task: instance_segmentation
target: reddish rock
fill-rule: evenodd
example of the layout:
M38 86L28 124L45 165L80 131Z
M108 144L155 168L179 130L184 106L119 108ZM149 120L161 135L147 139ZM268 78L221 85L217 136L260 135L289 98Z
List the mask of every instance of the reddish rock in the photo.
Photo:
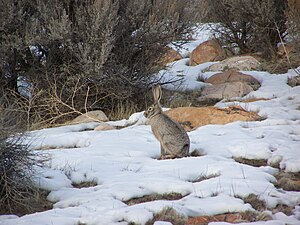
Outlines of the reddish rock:
M223 109L218 108L214 107L179 107L181 108L176 108L166 111L165 113L174 120L180 123L186 131L190 131L204 125L213 124L225 124L236 121L255 121L261 119L256 112L248 112L244 110L240 107L231 107Z
M162 65L166 65L173 62L184 58L178 53L178 52L171 48L168 48L168 49L164 55L159 59L159 63Z
M199 102L204 101L208 99L230 99L236 97L242 97L250 93L253 89L251 86L246 83L242 82L234 82L230 83L222 83L204 87L204 88L201 93L201 96L197 99Z
M218 73L205 80L206 83L217 84L219 84L229 82L244 82L252 86L260 86L260 84L258 80L253 77L249 75L243 74L243 73L232 70L229 70L229 71Z
M198 47L193 50L190 56L190 60L189 64L190 66L194 66L202 63L214 61L219 61L225 59L226 55L225 56L225 52L217 41L213 40L209 40L205 42L204 42L198 46Z

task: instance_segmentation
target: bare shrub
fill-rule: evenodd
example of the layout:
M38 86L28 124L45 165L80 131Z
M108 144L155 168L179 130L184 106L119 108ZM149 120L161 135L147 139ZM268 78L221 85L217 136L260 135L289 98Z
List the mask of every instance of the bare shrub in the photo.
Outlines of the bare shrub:
M275 55L276 51L277 45L284 36L286 31L285 22L285 15L284 13L287 6L287 1L277 0L212 0L208 2L210 12L214 18L215 21L219 23L219 25L212 27L214 29L216 36L222 44L226 46L235 54L238 48L238 53L242 54L246 53L259 52L266 58L270 58Z
M41 165L41 162L35 159L36 154L31 151L28 145L23 145L23 139L25 136L12 132L0 126L0 214L15 213L13 214L21 215L32 212L44 210L51 207L50 203L46 201L46 192L40 190L34 186L32 178L34 167Z
M296 68L300 65L300 59L299 61L300 55L300 6L299 1L294 1L290 0L289 3L289 7L287 11L287 19L288 17L287 24L287 31L291 40L292 44L294 48L293 50L294 54L288 55L287 54L287 59L289 66L289 68L294 68L297 73L300 75L300 70L295 69Z

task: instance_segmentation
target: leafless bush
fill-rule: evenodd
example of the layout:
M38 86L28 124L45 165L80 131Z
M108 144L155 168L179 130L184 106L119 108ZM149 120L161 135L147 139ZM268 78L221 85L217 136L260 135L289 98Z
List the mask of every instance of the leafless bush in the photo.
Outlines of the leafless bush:
M261 53L266 58L271 58L275 54L277 45L284 36L286 31L285 22L286 18L284 13L287 6L287 1L277 0L213 0L209 1L209 9L215 21L219 23L219 25L213 27L216 35L223 45L227 46L234 54L237 48L239 53L243 54L246 53Z
M3 6L0 10L2 21L0 25L0 37L1 47L0 51L1 71L0 85L3 90L0 99L16 111L22 112L29 118L23 119L30 125L40 117L44 120L56 117L60 114L65 115L71 110L68 106L74 107L76 112L99 109L109 112L118 104L128 101L138 109L143 109L145 100L144 95L146 89L158 80L153 79L153 75L162 67L156 62L166 50L165 46L175 40L184 42L190 38L190 33L195 21L196 15L191 13L186 13L187 7L192 0L144 0L140 1L132 0L101 0L79 1L67 0L63 1L29 0L22 0L13 2L9 0L2 0ZM19 95L17 81L21 76L32 89L27 93ZM60 101L53 103L53 95L58 96ZM24 105L28 108L14 109L16 105ZM192 12L193 7L187 9ZM74 112L70 117L75 116ZM16 96L18 101L15 103Z
M20 215L37 210L43 210L47 204L45 200L45 195L42 191L35 187L32 181L32 175L35 166L41 165L41 162L34 158L35 154L29 149L28 145L24 145L23 142L24 136L20 134L16 134L4 128L1 123L0 130L0 214L13 213Z
M289 3L289 7L287 12L288 22L287 20L288 33L290 38L292 42L295 47L295 49L294 49L297 54L300 55L300 6L299 2L295 1L292 3L294 1L290 1Z

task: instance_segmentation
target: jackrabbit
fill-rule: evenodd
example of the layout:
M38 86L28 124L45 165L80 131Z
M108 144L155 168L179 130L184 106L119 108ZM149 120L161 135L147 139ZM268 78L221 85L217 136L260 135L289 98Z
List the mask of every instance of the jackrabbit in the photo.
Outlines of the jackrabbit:
M172 158L178 158L188 156L189 152L190 142L189 138L186 132L180 125L180 124L174 121L165 114L164 114L160 105L160 100L162 95L162 91L160 85L152 86L152 90L154 98L154 104L149 107L144 113L144 116L149 119L149 123L151 127L153 133L156 138L160 142L161 152L161 159Z

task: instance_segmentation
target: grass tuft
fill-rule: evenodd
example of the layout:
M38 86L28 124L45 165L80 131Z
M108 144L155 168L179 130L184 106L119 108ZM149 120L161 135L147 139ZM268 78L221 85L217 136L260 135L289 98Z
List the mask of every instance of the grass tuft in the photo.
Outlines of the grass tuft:
M156 222L154 221L164 221L172 223L174 225L186 225L187 223L187 218L183 215L178 213L177 211L170 207L168 207L155 214L153 219L148 221L146 224L147 225L152 225Z
M240 163L245 164L256 167L265 166L267 166L267 160L263 159L250 159L239 157L234 158L235 161Z
M182 194L173 192L172 193L158 194L154 194L143 196L144 197L134 198L124 202L125 204L130 205L140 204L141 203L154 201L159 200L166 200L170 201L174 200L178 200L184 197Z
M247 196L243 198L242 198L245 203L249 203L255 210L260 211L264 211L267 207L265 201L261 200L260 200L258 196L254 194L251 194Z
M86 182L76 183L72 183L72 186L75 188L81 189L82 188L86 188L93 187L97 186L97 183L94 181L84 181Z

